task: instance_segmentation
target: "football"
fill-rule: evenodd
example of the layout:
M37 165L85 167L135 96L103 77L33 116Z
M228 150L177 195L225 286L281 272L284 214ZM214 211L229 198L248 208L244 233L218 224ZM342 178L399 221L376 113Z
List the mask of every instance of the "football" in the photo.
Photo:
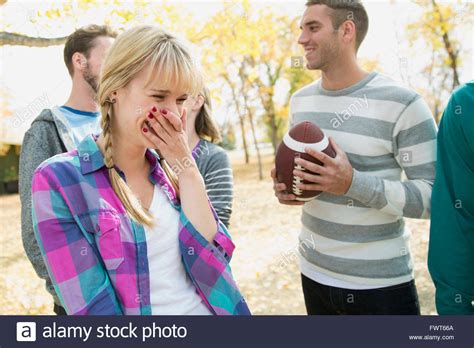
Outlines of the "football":
M322 191L308 191L299 189L296 185L300 183L310 183L293 175L293 170L296 169L303 171L308 172L305 168L295 163L295 159L299 157L314 163L321 165L320 161L306 153L304 148L309 147L324 153L333 158L337 155L329 142L329 140L320 127L309 121L304 121L297 124L288 131L285 135L277 150L275 159L276 175L278 182L285 183L287 188L287 192L295 195L297 201L310 201L319 195Z

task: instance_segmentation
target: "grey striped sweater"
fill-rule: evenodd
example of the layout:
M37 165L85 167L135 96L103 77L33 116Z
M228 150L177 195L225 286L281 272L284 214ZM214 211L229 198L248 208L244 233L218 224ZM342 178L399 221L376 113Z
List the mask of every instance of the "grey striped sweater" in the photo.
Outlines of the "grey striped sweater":
M199 170L204 180L208 196L221 221L228 227L232 210L233 188L233 175L228 156L224 149L217 145L202 139L201 139L198 144L193 150L193 154Z
M343 90L333 91L323 90L320 79L296 92L290 101L291 125L304 121L314 122L336 141L347 154L354 169L353 183L346 195L340 196L324 193L303 206L302 219L302 228L299 239L301 272L313 280L327 285L352 289L366 289L386 287L402 283L413 279L412 265L408 244L410 231L405 227L403 217L418 218L429 218L431 191L435 175L436 147L437 128L429 108L419 95L381 74L373 72L357 84Z

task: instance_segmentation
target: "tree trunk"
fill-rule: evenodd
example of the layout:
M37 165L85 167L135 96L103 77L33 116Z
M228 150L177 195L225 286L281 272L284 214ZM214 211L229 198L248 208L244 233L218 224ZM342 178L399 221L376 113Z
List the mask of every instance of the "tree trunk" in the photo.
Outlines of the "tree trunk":
M259 93L261 102L266 114L268 124L270 128L270 139L272 144L274 156L276 154L278 139L278 132L280 124L277 124L277 116L275 110L275 104L273 99L275 86L277 81L280 76L282 65L278 66L273 74L272 73L270 65L266 63L267 75L269 82L267 87L259 77L255 81L256 86L261 90L266 89L268 91L264 93L261 92Z
M247 142L246 137L245 126L245 122L244 118L239 115L240 127L241 127L242 139L245 156L245 164L249 164L249 154Z
M268 112L271 119L271 132L272 130L271 138L273 150L274 155L276 155L277 146L278 128L275 109L275 106L273 98L274 96L274 89L281 70L281 65L277 68L274 74L272 74L271 67L267 62L267 74L269 81L268 105Z
M450 59L450 66L453 72L453 80L452 89L454 90L460 84L457 64L458 52L455 52L454 50L447 31L444 31L442 36L444 45ZM432 4L440 18L441 23L445 22L441 12L438 5L435 0L432 0Z
M261 156L259 147L256 135L254 123L253 118L253 113L250 107L248 107L247 110L252 133L253 139L257 154L258 165L259 175L259 180L263 180L263 170Z
M249 154L247 142L246 138L245 125L245 115L243 115L240 106L237 94L235 90L235 87L227 74L224 74L223 77L226 82L231 90L233 102L234 102L237 113L238 114L241 131L243 145L245 156L245 164L249 164Z
M246 83L246 77L244 73L243 65L239 71L242 84L241 85L241 91L240 91L244 101L244 108L247 112L251 129L253 139L255 148L257 153L257 157L259 176L259 180L263 180L263 170L261 157L260 150L257 139L256 135L254 122L252 108L248 102L248 92L249 88Z
M277 146L278 128L276 121L276 117L274 104L273 99L273 95L270 95L269 106L268 110L269 116L271 119L271 138L273 150L274 155L276 155Z

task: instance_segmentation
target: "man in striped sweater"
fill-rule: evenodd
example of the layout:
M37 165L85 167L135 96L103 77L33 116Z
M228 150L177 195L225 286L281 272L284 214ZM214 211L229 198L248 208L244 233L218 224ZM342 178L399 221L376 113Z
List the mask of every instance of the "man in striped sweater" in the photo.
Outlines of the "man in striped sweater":
M300 159L296 160L307 170L294 172L311 184L298 184L300 189L324 191L318 198L304 204L299 248L303 290L308 314L420 314L419 306L408 242L410 231L405 227L403 217L429 218L431 191L435 175L436 147L436 125L426 104L418 94L399 85L387 77L375 72L367 73L357 65L356 53L368 30L368 16L360 1L321 0L308 2L301 24L301 35L298 41L305 49L308 69L321 69L322 78L296 92L290 102L291 126L302 121L311 121L321 127L328 136L337 153L335 159L308 149L308 153L322 162L322 167ZM299 205L294 195L288 193L284 184L276 182L274 169L271 174L275 181L275 193L281 204Z

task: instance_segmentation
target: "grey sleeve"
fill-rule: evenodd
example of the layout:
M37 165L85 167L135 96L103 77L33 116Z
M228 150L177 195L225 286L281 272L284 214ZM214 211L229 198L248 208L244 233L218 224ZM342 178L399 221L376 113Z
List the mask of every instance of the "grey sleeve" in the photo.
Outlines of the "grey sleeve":
M48 281L49 279L48 273L41 254L34 232L32 224L31 195L32 178L35 170L43 161L55 155L54 149L48 146L48 139L57 135L52 134L51 129L48 125L41 122L33 123L29 131L26 133L22 144L19 162L19 189L21 204L21 227L23 244L26 254L39 277Z
M395 216L427 219L430 215L432 186L435 178L436 148L437 128L430 110L423 99L419 98L407 107L399 119L394 129L394 151L395 159L406 174L407 180L397 181L387 180L374 176L369 173L354 170L352 185L346 195L351 198L356 199L373 208Z
M219 151L208 158L208 160L205 169L202 173L209 198L220 219L226 227L229 227L230 218L232 211L233 189L233 173L227 153L223 151Z

